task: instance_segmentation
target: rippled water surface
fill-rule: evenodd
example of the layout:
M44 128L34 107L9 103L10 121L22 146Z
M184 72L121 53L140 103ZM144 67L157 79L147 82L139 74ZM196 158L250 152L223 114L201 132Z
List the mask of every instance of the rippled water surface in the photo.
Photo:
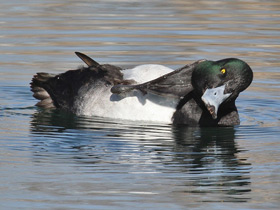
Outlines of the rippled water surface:
M0 209L192 209L278 209L280 205L280 67L280 2L276 0L261 1L256 0L242 1L186 1L180 0L168 1L162 0L148 1L108 0L100 1L44 0L38 1L32 0L26 1L13 0L1 2L0 15L0 166ZM73 51L80 51L90 55L101 63L110 63L124 67L129 67L145 63L157 63L176 68L203 58L217 60L228 57L238 57L248 62L254 71L254 80L251 86L238 98L237 103L242 125L230 128L201 128L175 127L170 125L140 122L119 121L101 118L83 117L57 110L42 110L33 106L36 102L29 89L29 82L35 72L47 72L58 73L78 67L82 62L74 55Z

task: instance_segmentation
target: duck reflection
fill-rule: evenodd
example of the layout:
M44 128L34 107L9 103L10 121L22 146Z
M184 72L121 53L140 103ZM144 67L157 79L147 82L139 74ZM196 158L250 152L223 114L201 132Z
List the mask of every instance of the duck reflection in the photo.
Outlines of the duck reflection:
M236 131L234 127L213 127L199 128L177 127L173 129L175 143L174 150L174 159L183 165L187 165L184 171L192 175L192 179L185 185L200 186L199 190L196 188L190 188L188 192L197 193L205 193L209 192L214 193L220 193L224 196L223 201L246 202L249 198L244 195L251 191L250 184L250 176L251 164L246 161L246 159L242 159L238 157L238 153L242 152L242 149L238 147L235 141L235 133Z
M39 162L41 157L45 160L65 163L65 160L72 162L75 166L80 168L86 166L86 171L92 167L92 174L97 170L99 165L102 165L102 170L107 167L114 171L112 164L118 169L122 168L124 174L133 171L137 172L146 171L158 174L162 174L157 178L162 180L162 176L166 175L168 179L174 175L178 176L177 186L184 186L184 188L176 189L175 192L182 190L181 193L199 194L199 196L206 195L205 201L214 200L218 201L241 202L245 202L249 199L250 185L250 174L251 167L245 158L240 157L244 150L237 145L235 138L236 128L232 127L206 128L164 125L144 125L128 122L107 121L104 119L79 117L71 113L63 112L58 110L48 111L43 110L35 112L31 121L31 126L32 140L34 148L34 159Z
M54 109L38 109L38 111L33 114L32 119L30 123L31 132L34 133L41 133L58 132L62 132L66 130L67 129L76 128L77 126L78 121L78 117L70 112Z

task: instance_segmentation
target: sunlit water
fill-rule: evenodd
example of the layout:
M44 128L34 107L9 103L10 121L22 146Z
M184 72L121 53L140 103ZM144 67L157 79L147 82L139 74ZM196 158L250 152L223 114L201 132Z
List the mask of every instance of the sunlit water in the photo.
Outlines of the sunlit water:
M67 0L53 1L24 1L14 0L1 2L0 15L0 160L0 209L191 209L278 209L280 205L280 72L280 4L279 0L259 1L164 1L113 1L71 1ZM237 102L242 125L231 128L198 128L178 127L162 124L122 121L78 116L58 110L42 110L33 106L36 102L29 89L29 82L36 72L47 72L58 73L78 67L82 62L74 55L73 51L80 51L90 55L101 63L110 63L124 67L129 67L145 63L157 63L176 68L202 58L217 60L228 57L238 57L248 62L254 71L254 80L250 88L240 95Z

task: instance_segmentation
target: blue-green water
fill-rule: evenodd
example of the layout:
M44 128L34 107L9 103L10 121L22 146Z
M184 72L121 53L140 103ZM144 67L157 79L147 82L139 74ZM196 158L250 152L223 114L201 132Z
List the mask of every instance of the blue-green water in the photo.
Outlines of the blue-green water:
M0 15L0 168L0 209L207 209L278 209L280 205L280 46L280 2L276 0L262 1L156 1L65 1L21 1L1 2ZM254 80L250 88L241 94L237 101L238 108L242 125L231 128L200 128L176 127L164 124L122 121L93 117L78 116L58 110L43 110L35 107L36 100L32 98L29 83L33 75L37 72L61 73L69 69L73 69L82 64L73 51L81 51L91 56L101 63L110 63L126 67L147 63L157 63L176 68L199 59L207 58L216 60L228 57L238 57L248 62L254 71Z

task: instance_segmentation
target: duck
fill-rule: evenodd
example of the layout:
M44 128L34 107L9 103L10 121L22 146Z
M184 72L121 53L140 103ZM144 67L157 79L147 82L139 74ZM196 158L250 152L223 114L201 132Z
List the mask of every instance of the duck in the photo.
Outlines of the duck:
M62 109L72 112L77 115L83 115L95 117L105 117L119 120L142 121L159 122L177 125L198 126L230 126L239 125L240 121L238 111L235 102L240 92L244 91L251 83L253 79L253 72L250 66L243 60L236 58L227 58L215 61L202 59L174 70L166 66L158 64L143 64L130 69L126 69L110 64L100 64L88 56L79 52L75 52L78 57L87 65L58 74L39 72L34 75L30 84L33 97L40 101L36 105L45 109Z

